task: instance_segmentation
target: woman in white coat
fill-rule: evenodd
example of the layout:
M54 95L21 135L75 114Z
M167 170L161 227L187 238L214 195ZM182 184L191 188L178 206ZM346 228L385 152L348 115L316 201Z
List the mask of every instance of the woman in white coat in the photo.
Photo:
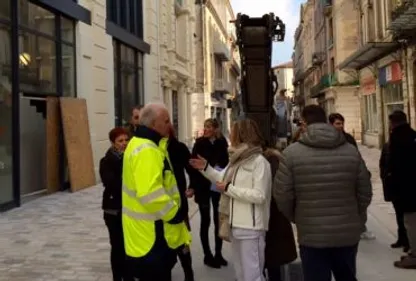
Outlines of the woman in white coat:
M209 165L204 158L190 159L190 164L215 184L217 188L222 194L220 205L220 213L228 218L227 224L230 228L229 238L232 245L234 267L238 281L263 281L264 256L265 250L265 237L269 222L270 203L272 182L270 164L262 155L264 142L257 124L252 120L246 119L235 122L232 128L230 138L231 144L229 165L222 171L218 171Z

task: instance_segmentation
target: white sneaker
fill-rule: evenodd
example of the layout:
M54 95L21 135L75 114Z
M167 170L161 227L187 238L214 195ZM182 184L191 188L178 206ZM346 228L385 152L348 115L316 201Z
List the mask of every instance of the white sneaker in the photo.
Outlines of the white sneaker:
M366 231L361 234L361 239L366 240L374 240L376 238L374 234L370 231Z

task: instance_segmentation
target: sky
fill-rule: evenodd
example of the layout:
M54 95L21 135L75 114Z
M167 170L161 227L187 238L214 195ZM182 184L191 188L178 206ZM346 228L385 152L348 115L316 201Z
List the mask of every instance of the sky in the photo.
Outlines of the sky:
M286 32L285 41L273 43L272 66L289 61L290 61L293 52L294 40L294 33L299 23L300 4L304 2L303 0L231 0L231 4L233 8L235 15L240 12L248 15L251 17L258 17L268 13L272 12L282 20L286 25Z

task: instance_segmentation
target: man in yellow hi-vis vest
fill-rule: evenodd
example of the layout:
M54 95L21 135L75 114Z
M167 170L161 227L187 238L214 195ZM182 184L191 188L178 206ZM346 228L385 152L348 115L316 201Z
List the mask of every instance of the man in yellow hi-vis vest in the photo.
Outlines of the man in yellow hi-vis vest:
M141 281L171 281L171 271L176 262L176 252L179 247L190 243L191 237L184 221L185 215L181 208L180 196L167 152L167 139L171 125L168 111L163 104L148 104L140 111L140 125L136 130L135 135L130 141L124 153L123 167L122 220L128 270L131 270L133 275Z

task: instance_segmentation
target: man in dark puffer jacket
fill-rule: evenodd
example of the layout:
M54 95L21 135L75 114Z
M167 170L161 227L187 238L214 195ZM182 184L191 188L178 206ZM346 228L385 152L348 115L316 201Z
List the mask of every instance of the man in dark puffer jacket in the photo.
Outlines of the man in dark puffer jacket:
M273 191L278 207L285 216L296 224L304 277L304 281L326 280L331 281L331 272L337 280L356 281L356 257L361 234L365 228L367 208L371 202L372 192L370 177L365 164L358 150L346 141L344 135L326 122L326 115L323 109L316 105L309 105L303 110L302 116L307 125L306 131L301 137L299 141L289 146L283 153L283 158L280 164Z

